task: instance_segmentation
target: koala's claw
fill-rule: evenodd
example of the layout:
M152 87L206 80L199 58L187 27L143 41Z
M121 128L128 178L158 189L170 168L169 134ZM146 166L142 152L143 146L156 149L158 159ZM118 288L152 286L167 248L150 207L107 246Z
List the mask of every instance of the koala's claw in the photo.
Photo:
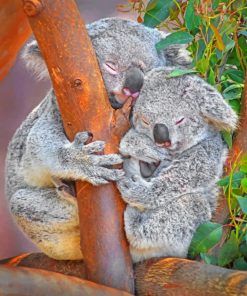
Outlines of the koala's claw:
M103 151L105 146L105 142L101 141L95 141L88 144L84 145L83 144L82 151L83 149L83 153L88 154L93 154L98 153Z
M79 132L75 135L74 144L76 145L87 144L91 142L93 137L93 134L90 132L85 131L83 132Z

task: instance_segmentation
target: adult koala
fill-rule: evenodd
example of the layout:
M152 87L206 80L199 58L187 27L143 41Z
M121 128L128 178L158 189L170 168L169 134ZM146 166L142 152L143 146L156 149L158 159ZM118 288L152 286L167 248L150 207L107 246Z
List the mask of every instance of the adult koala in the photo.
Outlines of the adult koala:
M119 155L97 155L104 149L104 142L97 141L87 144L88 139L93 135L87 132L82 132L77 134L74 141L70 143L65 136L55 96L51 90L46 97L28 116L16 132L9 146L6 163L6 194L9 200L10 209L16 221L31 240L45 253L49 256L56 259L81 259L78 213L76 200L60 191L59 179L72 180L85 180L95 185L105 184L111 181L116 181L124 175L123 171L108 168L123 161ZM175 46L164 52L157 52L154 45L163 37L159 31L147 28L132 21L114 18L100 20L87 26L95 50L112 107L119 109L130 96L135 102L143 83L143 74L153 68L166 63L173 63L185 65L191 60L184 49ZM45 65L36 42L34 41L26 47L23 55L29 65L41 78L48 75ZM177 53L176 60L173 53ZM58 186L54 188L54 181Z
M210 220L216 205L218 193L216 182L222 175L224 162L227 154L227 148L220 135L221 130L234 130L237 123L237 116L231 108L217 91L197 76L185 76L174 78L166 78L172 69L168 68L154 69L146 76L140 96L133 109L132 120L133 127L123 138L120 144L120 152L124 155L130 157L124 161L124 167L127 173L117 184L123 198L128 204L125 214L125 226L126 234L130 244L130 251L135 262L152 257L166 256L179 257L186 257L192 237L196 229L200 224Z

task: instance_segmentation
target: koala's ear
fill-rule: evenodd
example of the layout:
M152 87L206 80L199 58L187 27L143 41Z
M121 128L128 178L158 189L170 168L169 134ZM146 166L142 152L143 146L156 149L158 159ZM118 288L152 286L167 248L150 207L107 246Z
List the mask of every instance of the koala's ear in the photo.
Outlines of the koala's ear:
M198 96L200 96L199 108L202 115L206 121L216 127L220 131L232 131L236 129L238 120L238 116L237 115L224 99L220 93L219 93L212 87L203 81L201 86L197 87Z
M49 78L49 74L45 63L39 48L36 40L33 40L25 46L21 54L21 57L24 61L28 69L30 69L34 74L37 78L39 80L41 80L45 78Z
M166 66L170 66L187 67L191 65L192 61L192 59L189 52L186 48L187 48L187 44L174 44L172 45L171 45L162 51L163 54L166 62ZM166 32L159 31L161 38L161 39L165 39L169 34L165 33Z

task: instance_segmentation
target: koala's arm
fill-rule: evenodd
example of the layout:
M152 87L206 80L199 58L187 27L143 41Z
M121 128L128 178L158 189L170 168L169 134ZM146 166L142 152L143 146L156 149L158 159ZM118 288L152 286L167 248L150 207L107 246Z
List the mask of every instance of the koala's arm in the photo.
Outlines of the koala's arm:
M210 139L206 145L199 144L188 151L172 162L168 167L161 170L157 177L152 178L149 182L138 176L126 177L122 178L118 183L118 187L124 200L131 205L143 209L153 209L161 206L165 206L170 202L175 200L185 194L201 191L204 192L207 188L211 188L214 186L217 179L222 173L223 164L226 156L226 151L223 147L222 140L219 138L216 144L213 139Z
M54 95L51 92L45 100L47 101L42 110L39 110L39 116L31 128L25 144L26 148L21 161L21 168L24 176L24 180L30 185L39 187L52 185L51 177L54 176L60 178L72 180L85 180L95 185L105 184L111 181L115 181L123 176L123 171L121 170L106 168L109 166L122 163L121 157L115 154L107 155L97 155L94 153L102 152L104 148L104 142L97 141L86 144L90 137L90 133L86 132L82 132L77 134L73 142L69 142L65 135Z

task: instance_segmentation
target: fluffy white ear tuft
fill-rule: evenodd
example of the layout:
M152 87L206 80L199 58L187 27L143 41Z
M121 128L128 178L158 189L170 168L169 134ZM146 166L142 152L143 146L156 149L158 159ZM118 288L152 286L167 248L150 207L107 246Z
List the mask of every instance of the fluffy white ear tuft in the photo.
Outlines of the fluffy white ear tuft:
M22 52L21 57L24 61L28 69L30 69L34 74L37 78L39 80L45 79L49 78L49 74L45 63L39 48L36 40L33 40L25 46L23 51Z
M200 111L205 120L214 126L221 131L233 131L237 128L238 118L237 114L233 110L224 99L220 93L219 93L212 87L203 81L197 91L200 92L201 101L199 105Z

